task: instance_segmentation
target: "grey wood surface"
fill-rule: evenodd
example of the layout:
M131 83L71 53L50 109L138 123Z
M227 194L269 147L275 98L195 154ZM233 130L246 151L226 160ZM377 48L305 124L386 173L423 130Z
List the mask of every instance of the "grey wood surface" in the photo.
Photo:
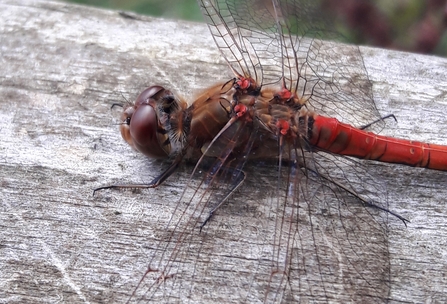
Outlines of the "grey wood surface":
M127 300L147 267L149 259L188 178L188 167L158 189L141 191L106 191L94 197L91 191L97 187L117 182L148 182L161 171L161 163L147 159L130 149L122 140L118 131L119 110L110 110L111 104L135 99L139 92L151 84L159 84L188 97L219 80L228 80L232 75L217 51L205 25L130 15L55 2L23 0L0 0L0 135L0 303L51 302L119 303ZM394 219L389 219L389 247L391 271L390 303L443 303L447 301L447 174L440 172L382 164L388 184L387 191L390 209L411 221L406 227ZM382 134L447 145L447 59L362 47L365 64L372 81L376 104L383 115L393 113L399 121L384 130ZM235 225L233 220L249 224L255 219L243 213L228 218L227 226ZM218 255L219 249L204 245L202 249L210 259ZM222 302L238 302L237 295L229 294ZM225 242L225 237L216 230L212 237ZM232 248L236 253L245 249L240 241L241 248ZM231 264L221 266L231 273ZM274 179L274 171L266 174ZM240 210L233 206L226 210Z

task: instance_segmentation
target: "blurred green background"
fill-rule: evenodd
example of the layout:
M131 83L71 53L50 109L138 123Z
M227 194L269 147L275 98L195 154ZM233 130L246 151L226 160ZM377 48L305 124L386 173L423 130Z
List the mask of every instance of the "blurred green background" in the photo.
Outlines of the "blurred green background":
M70 2L117 10L132 11L140 14L163 17L173 19L181 19L186 20L201 21L202 18L200 10L196 0L63 0L66 2Z
M342 32L349 42L353 43L427 54L432 54L447 57L447 0L313 0L319 2L320 10L336 15L337 19L343 21L337 24L338 31ZM70 2L118 10L131 11L142 14L173 19L180 19L196 21L203 21L198 5L196 0L64 0Z

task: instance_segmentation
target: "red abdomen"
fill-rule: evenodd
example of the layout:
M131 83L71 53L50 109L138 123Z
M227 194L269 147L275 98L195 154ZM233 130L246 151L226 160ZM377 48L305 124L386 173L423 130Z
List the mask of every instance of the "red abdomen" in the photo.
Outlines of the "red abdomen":
M309 140L311 144L323 150L337 154L351 156L363 159L374 160L383 162L403 164L416 167L421 167L439 170L447 170L447 146L431 144L377 135L371 132L365 131L340 122L336 119L315 115L313 117L313 123L309 124Z

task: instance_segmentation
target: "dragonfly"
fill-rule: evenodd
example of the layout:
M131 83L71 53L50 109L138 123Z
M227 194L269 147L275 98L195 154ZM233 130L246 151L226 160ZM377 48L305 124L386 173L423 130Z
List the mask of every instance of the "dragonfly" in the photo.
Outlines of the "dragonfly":
M266 303L313 302L388 302L391 284L387 243L387 224L389 216L407 223L406 219L390 210L386 201L386 184L370 170L376 161L447 171L447 146L424 143L377 135L385 124L375 105L370 82L358 47L332 42L340 37L310 1L292 0L198 0L216 45L235 76L206 90L190 105L167 89L157 85L149 87L137 97L136 102L125 106L121 117L120 132L125 141L134 149L151 158L171 160L169 167L148 184L117 184L99 188L94 191L112 188L156 188L176 171L184 160L191 159L197 162L166 228L167 236L157 244L144 275L128 300L163 302L262 302ZM257 185L257 194L268 198L251 204L261 214L254 241L244 244L245 251L236 256L229 245L228 252L207 257L203 248L214 242L205 233L218 221L225 221L219 214L225 203L238 193L254 174L269 162L275 163L276 180ZM235 246L241 247L233 230ZM187 260L192 260L193 267L186 267ZM258 164L255 170L249 167Z

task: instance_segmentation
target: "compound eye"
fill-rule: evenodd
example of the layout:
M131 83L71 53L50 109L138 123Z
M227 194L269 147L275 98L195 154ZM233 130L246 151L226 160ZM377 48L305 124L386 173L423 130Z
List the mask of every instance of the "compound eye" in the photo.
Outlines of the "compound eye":
M158 128L158 120L155 109L151 105L145 104L141 104L135 111L130 122L130 132L135 148L147 156L154 158L163 158L167 157L167 153L162 148L162 144L159 139Z
M167 135L159 131L159 124L160 124L156 108L164 95L171 93L160 86L151 86L142 92L138 97L134 105L130 105L124 109L121 118L120 132L124 140L133 148L151 158L165 158L168 156L168 152L163 148L163 145L168 139ZM164 147L168 149L170 147Z
M148 104L150 99L157 100L157 94L158 94L165 91L165 89L163 87L159 86L151 86L143 91L137 98L136 102L135 103L135 107L137 107L142 104Z

